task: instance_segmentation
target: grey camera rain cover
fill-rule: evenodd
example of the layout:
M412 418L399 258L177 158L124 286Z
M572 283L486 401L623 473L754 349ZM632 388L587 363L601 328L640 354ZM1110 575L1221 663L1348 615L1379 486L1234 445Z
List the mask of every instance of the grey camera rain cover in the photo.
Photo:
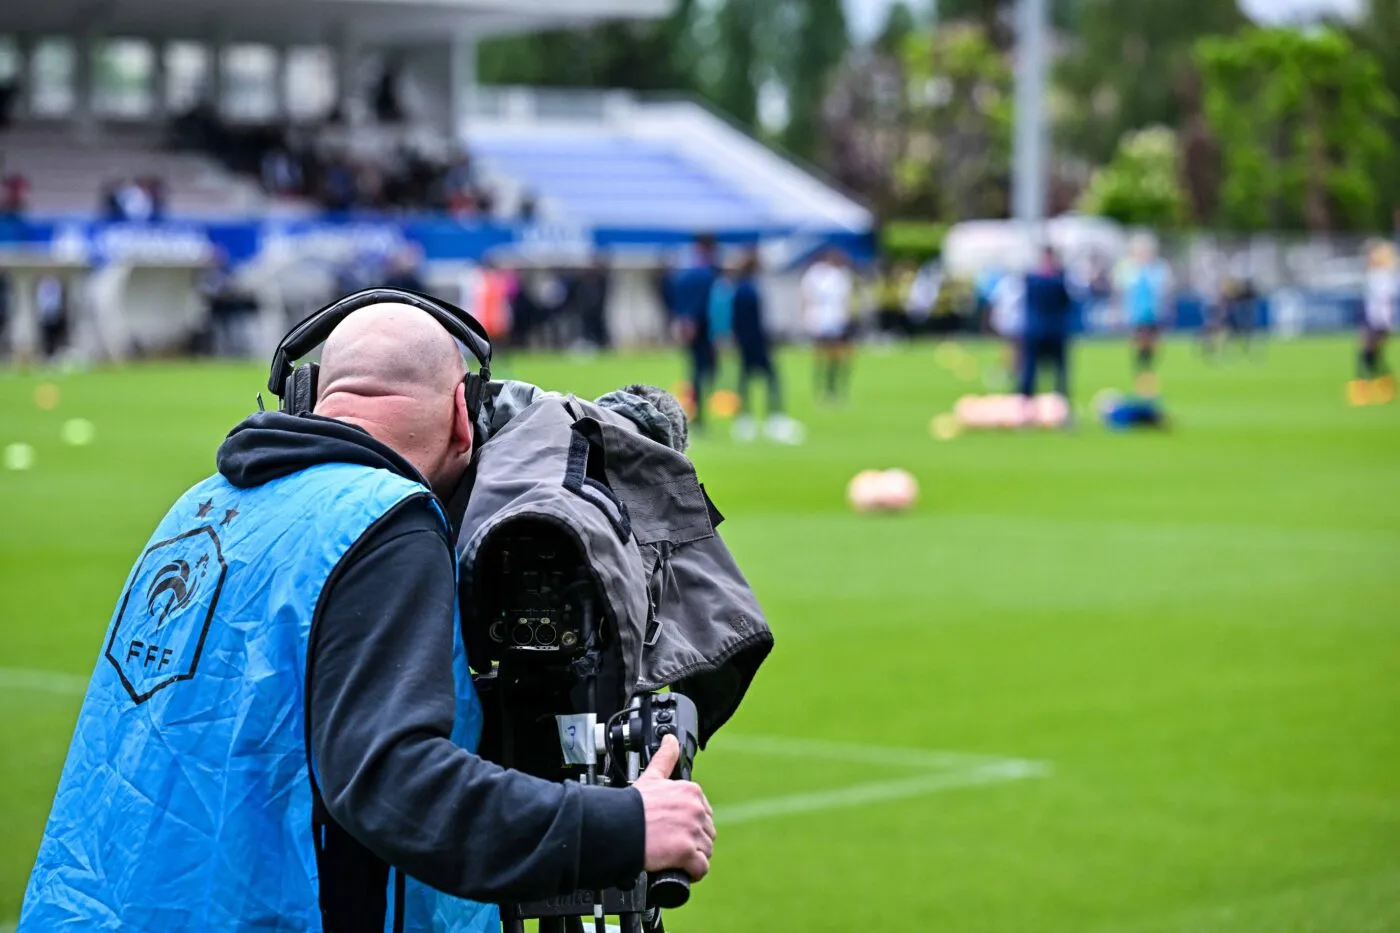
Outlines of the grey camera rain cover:
M683 454L641 432L636 415L657 415L647 400L628 394L625 404L605 406L570 397L536 394L534 400L503 424L495 424L488 442L481 447L458 541L465 626L474 625L471 595L477 559L492 533L520 517L549 521L572 537L588 560L605 613L616 630L624 675L633 695L669 686L691 698L698 707L702 745L733 714L774 641L751 588L715 528L721 517L699 484L693 463ZM588 476L589 461L601 465L605 481ZM658 416L639 418L644 423L666 421Z

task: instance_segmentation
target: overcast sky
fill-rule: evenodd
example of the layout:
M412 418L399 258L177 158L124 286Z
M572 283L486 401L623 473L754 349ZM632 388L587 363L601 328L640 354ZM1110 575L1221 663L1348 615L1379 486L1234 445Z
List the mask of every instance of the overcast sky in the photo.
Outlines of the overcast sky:
M1367 0L1239 0L1240 6L1253 18L1267 22L1287 22L1314 17L1323 13L1338 13L1349 16L1359 15ZM853 33L859 42L874 36L882 25L892 0L845 0L849 22ZM926 8L931 0L915 0L911 5Z

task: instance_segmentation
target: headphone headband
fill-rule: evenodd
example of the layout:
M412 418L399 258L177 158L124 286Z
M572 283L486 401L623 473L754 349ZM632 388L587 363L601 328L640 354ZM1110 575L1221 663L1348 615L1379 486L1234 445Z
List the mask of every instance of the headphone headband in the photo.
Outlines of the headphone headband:
M283 337L274 353L269 374L268 390L280 398L285 398L287 383L293 372L293 362L326 340L337 325L353 312L370 305L385 303L410 305L429 314L466 347L479 364L479 378L483 383L489 381L492 350L489 337L482 325L469 313L451 304L415 291L392 287L372 287L352 293L310 314Z

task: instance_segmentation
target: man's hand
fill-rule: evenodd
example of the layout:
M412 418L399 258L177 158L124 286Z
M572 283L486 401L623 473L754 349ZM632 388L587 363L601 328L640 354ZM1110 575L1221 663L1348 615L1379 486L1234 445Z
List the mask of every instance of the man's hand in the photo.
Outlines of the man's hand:
M634 786L642 796L645 814L645 869L650 872L678 868L687 872L695 882L707 875L716 835L712 810L700 786L694 782L669 779L679 760L680 750L676 737L668 735Z

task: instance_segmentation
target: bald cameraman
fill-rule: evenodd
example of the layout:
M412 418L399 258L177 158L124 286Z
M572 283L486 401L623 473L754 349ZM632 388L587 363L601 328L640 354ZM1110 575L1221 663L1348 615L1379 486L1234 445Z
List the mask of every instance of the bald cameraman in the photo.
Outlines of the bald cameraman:
M666 780L679 755L671 737L634 788L616 789L546 782L484 762L452 740L462 701L454 670L455 556L440 501L462 478L474 445L459 345L432 316L405 304L377 304L352 312L326 340L315 414L258 413L235 427L217 453L218 472L176 501L133 571L89 687L22 909L20 933L66 928L158 931L249 928L353 933L404 929L406 876L458 897L499 903L630 884L640 871L682 868L698 880L707 873L715 835L711 809L697 784ZM205 624L187 676L144 686L129 617L163 640L193 617ZM494 911L446 927L476 933L494 925Z

